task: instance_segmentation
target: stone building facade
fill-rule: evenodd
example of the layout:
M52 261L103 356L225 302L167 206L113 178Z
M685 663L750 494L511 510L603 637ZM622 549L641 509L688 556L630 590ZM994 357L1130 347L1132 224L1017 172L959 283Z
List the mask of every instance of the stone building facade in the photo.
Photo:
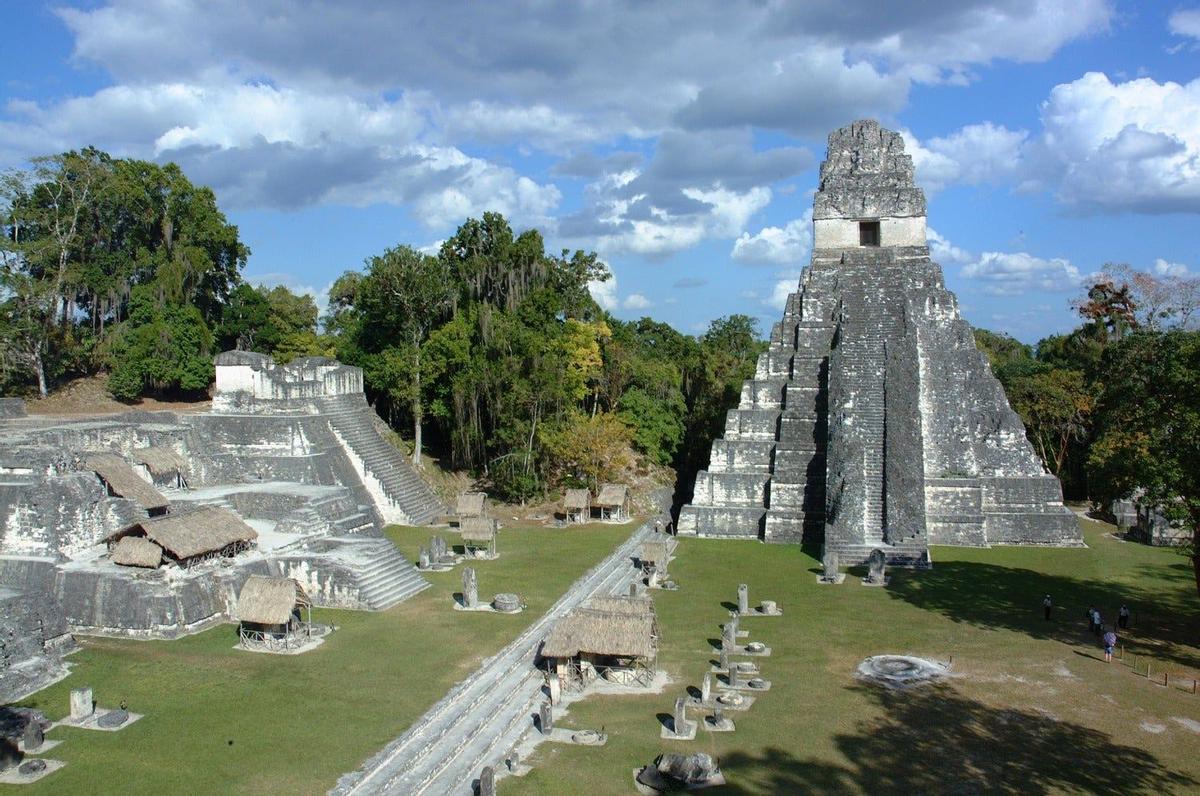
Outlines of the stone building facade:
M697 473L692 502L681 510L677 528L682 535L760 539L769 542L822 542L839 552L842 562L862 562L874 548L883 548L892 564L926 561L928 545L1082 544L1077 521L1062 503L1060 483L1043 468L974 338L926 245L926 203L900 136L867 119L832 132L814 203L814 251L758 364L755 377L745 383L739 406L729 412L724 436L713 443L708 469Z

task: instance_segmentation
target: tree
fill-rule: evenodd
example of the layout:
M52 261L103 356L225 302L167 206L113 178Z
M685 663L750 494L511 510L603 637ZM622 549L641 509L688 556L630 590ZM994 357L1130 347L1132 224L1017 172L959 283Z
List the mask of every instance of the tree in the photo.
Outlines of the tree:
M1008 390L1013 407L1022 417L1029 437L1044 462L1053 473L1061 477L1065 472L1067 459L1074 445L1087 439L1094 400L1083 373L1075 370L1051 369L1014 378Z
M589 489L597 490L602 482L618 480L631 463L630 446L634 433L621 419L609 412L591 416L576 412L559 422L542 426L542 442L550 453L559 477L564 477L570 481L587 485Z
M419 467L421 463L424 410L422 375L422 349L435 325L444 319L451 305L452 293L447 264L442 260L422 253L408 246L387 249L383 254L368 259L366 276L358 287L357 301L363 315L362 334L368 339L367 350L386 354L382 372L390 373L388 392L394 399L407 401L411 411L414 433L413 464Z
M162 393L197 394L207 389L213 380L212 335L198 308L192 305L178 306L160 304L151 286L139 286L132 291L130 316L117 331L113 347L113 364L109 380L109 390L120 400L132 400L148 389Z
M1128 498L1140 489L1142 501L1158 507L1170 518L1191 525L1193 541L1186 551L1191 557L1197 590L1200 594L1200 333L1175 329L1164 333L1142 332L1133 334L1106 350L1104 360L1105 387L1099 402L1097 434L1089 455L1094 496L1105 503L1118 498Z

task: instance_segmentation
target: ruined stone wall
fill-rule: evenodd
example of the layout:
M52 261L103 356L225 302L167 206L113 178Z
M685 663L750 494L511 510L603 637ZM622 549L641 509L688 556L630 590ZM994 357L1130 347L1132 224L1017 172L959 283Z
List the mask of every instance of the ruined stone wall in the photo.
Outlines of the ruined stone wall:
M61 659L61 653L73 647L66 621L56 603L37 592L28 592L0 587L0 703L15 701L59 679L67 673Z

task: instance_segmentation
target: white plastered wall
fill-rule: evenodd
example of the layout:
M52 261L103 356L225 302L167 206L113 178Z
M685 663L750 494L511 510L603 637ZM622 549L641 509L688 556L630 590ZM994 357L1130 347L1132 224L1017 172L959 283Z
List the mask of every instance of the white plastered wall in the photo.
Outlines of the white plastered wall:
M893 246L923 246L927 244L926 229L926 219L923 215L915 217L885 217L877 219L818 219L814 221L814 248L820 249L824 248L835 249L859 247L859 221L877 220L880 224L880 245L884 247Z

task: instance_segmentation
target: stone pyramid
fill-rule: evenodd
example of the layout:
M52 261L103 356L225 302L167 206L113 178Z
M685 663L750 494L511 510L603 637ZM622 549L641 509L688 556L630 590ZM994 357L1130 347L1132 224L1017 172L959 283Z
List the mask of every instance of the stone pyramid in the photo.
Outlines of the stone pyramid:
M744 384L738 408L728 413L724 437L713 442L708 470L697 473L692 503L682 508L678 521L679 535L822 543L839 552L842 563L863 562L873 549L882 548L894 565L927 562L929 544L985 546L993 544L1081 545L1077 520L1063 505L1060 484L1041 464L974 338L926 245L926 203L899 135L865 119L831 133L814 204L814 251L796 292L789 296L782 321L773 327L769 349L758 359L755 377Z

